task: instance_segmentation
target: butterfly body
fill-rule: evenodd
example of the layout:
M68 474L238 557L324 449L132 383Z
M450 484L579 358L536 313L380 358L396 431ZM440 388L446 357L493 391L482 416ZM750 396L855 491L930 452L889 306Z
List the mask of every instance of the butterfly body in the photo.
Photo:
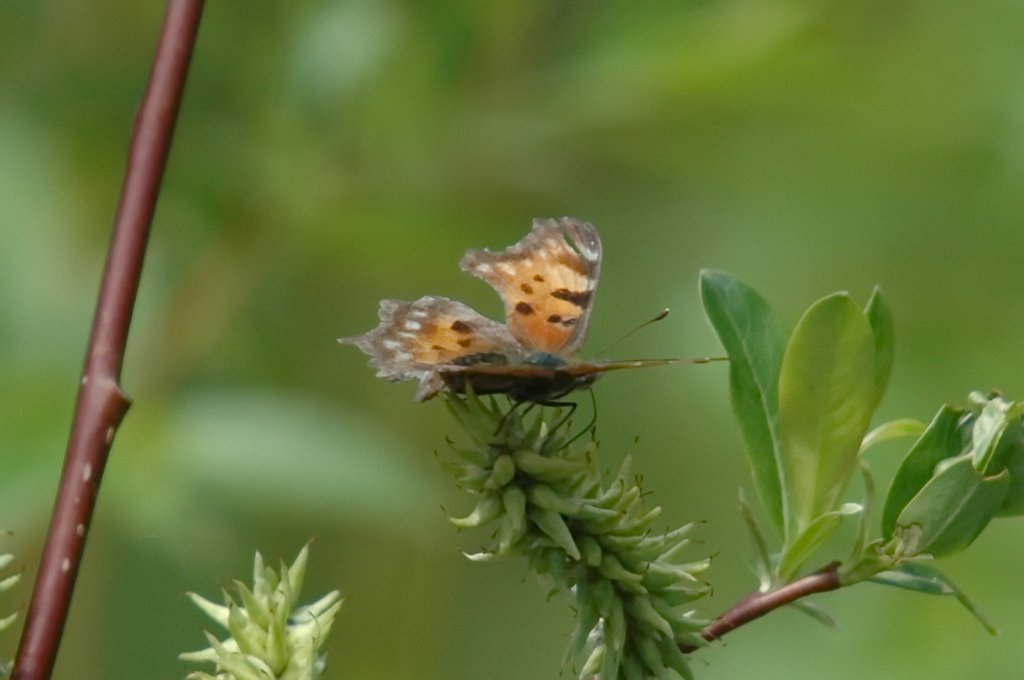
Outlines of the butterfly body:
M550 368L525 365L520 367L509 367L502 371L445 371L440 374L448 390L457 393L465 393L469 387L475 394L506 394L515 401L548 402L559 398L575 390L589 386L600 376L600 372L577 375L571 372Z
M516 401L547 402L593 384L605 371L675 363L671 360L588 362L575 357L585 338L601 263L601 242L594 225L568 217L560 219L534 219L532 229L522 240L501 252L470 250L459 264L463 270L493 285L505 307L506 324L488 319L463 303L439 296L424 296L412 302L381 300L378 326L369 332L339 341L357 346L370 356L370 364L378 369L377 375L393 381L412 379L421 381L415 399L426 400L445 390L458 393L471 389L478 394L506 394Z

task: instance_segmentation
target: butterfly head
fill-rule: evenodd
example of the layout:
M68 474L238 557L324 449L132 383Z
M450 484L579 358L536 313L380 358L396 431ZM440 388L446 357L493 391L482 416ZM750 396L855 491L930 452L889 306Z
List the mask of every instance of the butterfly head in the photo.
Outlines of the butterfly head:
M563 368L569 364L566 358L558 355L545 352L540 352L529 355L524 359L524 363L534 366L555 369Z

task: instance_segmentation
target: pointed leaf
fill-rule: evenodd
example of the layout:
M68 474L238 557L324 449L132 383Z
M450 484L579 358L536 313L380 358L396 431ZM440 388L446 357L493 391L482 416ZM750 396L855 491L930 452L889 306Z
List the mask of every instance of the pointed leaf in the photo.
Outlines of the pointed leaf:
M1011 477L1010 488L998 515L1005 516L1024 514L1024 428L1021 415L1024 405L1008 401L998 394L985 395L973 392L970 396L974 418L970 425L971 442L972 446L971 454L975 468L984 474L991 475L1007 469Z
M837 292L814 303L797 325L785 352L779 382L779 407L783 457L783 482L787 505L787 541L804 530L818 517L832 510L853 471L875 402L874 335L864 315L847 294Z
M875 373L875 407L881 401L889 382L894 356L894 348L893 339L894 335L892 314L880 288L876 286L865 309L865 314L872 329L874 337L875 361L874 365Z
M741 489L739 495L739 501L741 516L750 533L755 550L755 567L762 591L771 588L772 580L771 559L767 544L744 494Z
M1000 448L1005 447L1006 451L1004 459L1011 478L1010 486L1007 496L997 514L1001 516L1015 516L1024 514L1024 426L1018 416L1017 422L1006 430L1000 442Z
M851 555L851 562L856 562L863 557L870 542L871 527L875 504L876 494L876 487L873 474L867 464L861 461L860 468L862 474L864 487L861 513L859 519L857 535Z
M825 609L813 601L806 599L802 599L789 603L788 606L816 620L820 623L831 628L837 628L836 622Z
M896 534L906 532L912 543L904 548L908 555L927 554L937 557L951 554L968 546L980 534L1002 504L1009 488L1009 473L1005 470L995 477L984 477L974 469L971 458L965 456L937 473L903 509L896 521Z
M838 510L825 513L817 518L786 547L780 558L778 569L780 580L785 583L790 581L807 561L839 527L844 517L862 512L862 507L854 503L846 503Z
M881 572L869 579L873 583L884 585L926 594L947 596L953 594L953 589L948 581L940 572L921 562L908 562L894 569Z
M918 562L910 562L902 565L896 569L880 573L870 580L876 583L931 595L954 596L993 636L999 633L978 606L974 604L958 586L943 573L929 565Z
M742 430L747 449L747 458L759 498L771 522L781 535L785 526L780 474L781 447L779 431L778 380L785 342L784 334L766 301L753 289L727 273L704 270L701 274L700 284L705 313L729 356L730 364L730 389L733 408Z
M996 396L983 401L974 421L971 432L973 466L982 474L993 475L1005 468L1011 447L1000 444L1004 434L1010 425L1019 422L1019 415L1013 403Z
M862 452L875 445L904 437L919 437L926 429L925 424L915 419L905 418L885 423L871 430L862 440L861 447Z
M963 436L959 428L959 422L965 412L945 405L936 415L925 431L911 448L894 478L885 503L882 520L882 536L891 536L895 527L896 519L906 504L912 499L934 474L935 466L942 460L960 455L964 448Z

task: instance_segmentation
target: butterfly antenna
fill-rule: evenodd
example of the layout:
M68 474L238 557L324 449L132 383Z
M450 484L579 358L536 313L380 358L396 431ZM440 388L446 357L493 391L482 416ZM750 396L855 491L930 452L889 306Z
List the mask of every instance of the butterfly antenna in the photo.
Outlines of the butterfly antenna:
M604 347L597 355L604 355L610 348L629 337L638 331L654 323L662 320L668 316L670 312L669 308L664 308L652 318L640 324Z

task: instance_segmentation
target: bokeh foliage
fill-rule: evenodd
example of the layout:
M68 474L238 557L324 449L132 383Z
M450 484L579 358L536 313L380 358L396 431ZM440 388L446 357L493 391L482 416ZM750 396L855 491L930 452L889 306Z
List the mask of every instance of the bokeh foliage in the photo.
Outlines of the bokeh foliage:
M174 655L194 644L198 629L184 591L212 592L225 575L245 573L253 549L276 561L316 534L308 593L343 587L348 600L327 651L339 674L351 678L553 678L572 620L562 604L545 602L515 565L465 565L457 552L476 548L470 535L454 535L438 507L461 502L431 455L447 432L441 404L412 404L410 388L375 382L361 355L332 341L372 327L378 298L446 294L497 315L492 291L457 271L465 247L504 247L524 234L532 217L569 214L592 220L602 231L607 256L590 341L591 352L666 304L675 310L669 320L615 348L615 356L701 356L718 348L698 309L696 273L704 265L734 271L770 298L787 328L813 299L840 288L863 300L876 282L884 287L896 321L896 357L890 390L875 419L911 415L922 420L976 388L1024 394L1020 253L1024 251L1024 102L1022 88L1024 5L1004 0L912 2L702 1L645 3L289 2L219 0L208 5L154 232L123 377L134 403L116 443L58 668L58 677L176 677L185 671ZM32 570L59 468L132 117L149 65L162 7L123 1L4 3L0 10L0 448L3 453L0 524L17 532L16 552ZM1024 566L1024 539L1015 520L1006 520L945 568L1006 633L993 640L952 605L879 588L829 596L829 610L845 624L837 634L784 611L735 635L726 648L710 650L699 678L738 677L756 657L761 678L962 677L1015 677L1022 665L1019 572ZM703 539L715 553L713 610L723 609L752 586L735 487L746 482L739 435L730 417L725 372L711 365L610 376L597 385L601 433L610 450L622 450L639 433L634 462L672 525L707 519ZM899 445L872 453L879 479L891 478Z

